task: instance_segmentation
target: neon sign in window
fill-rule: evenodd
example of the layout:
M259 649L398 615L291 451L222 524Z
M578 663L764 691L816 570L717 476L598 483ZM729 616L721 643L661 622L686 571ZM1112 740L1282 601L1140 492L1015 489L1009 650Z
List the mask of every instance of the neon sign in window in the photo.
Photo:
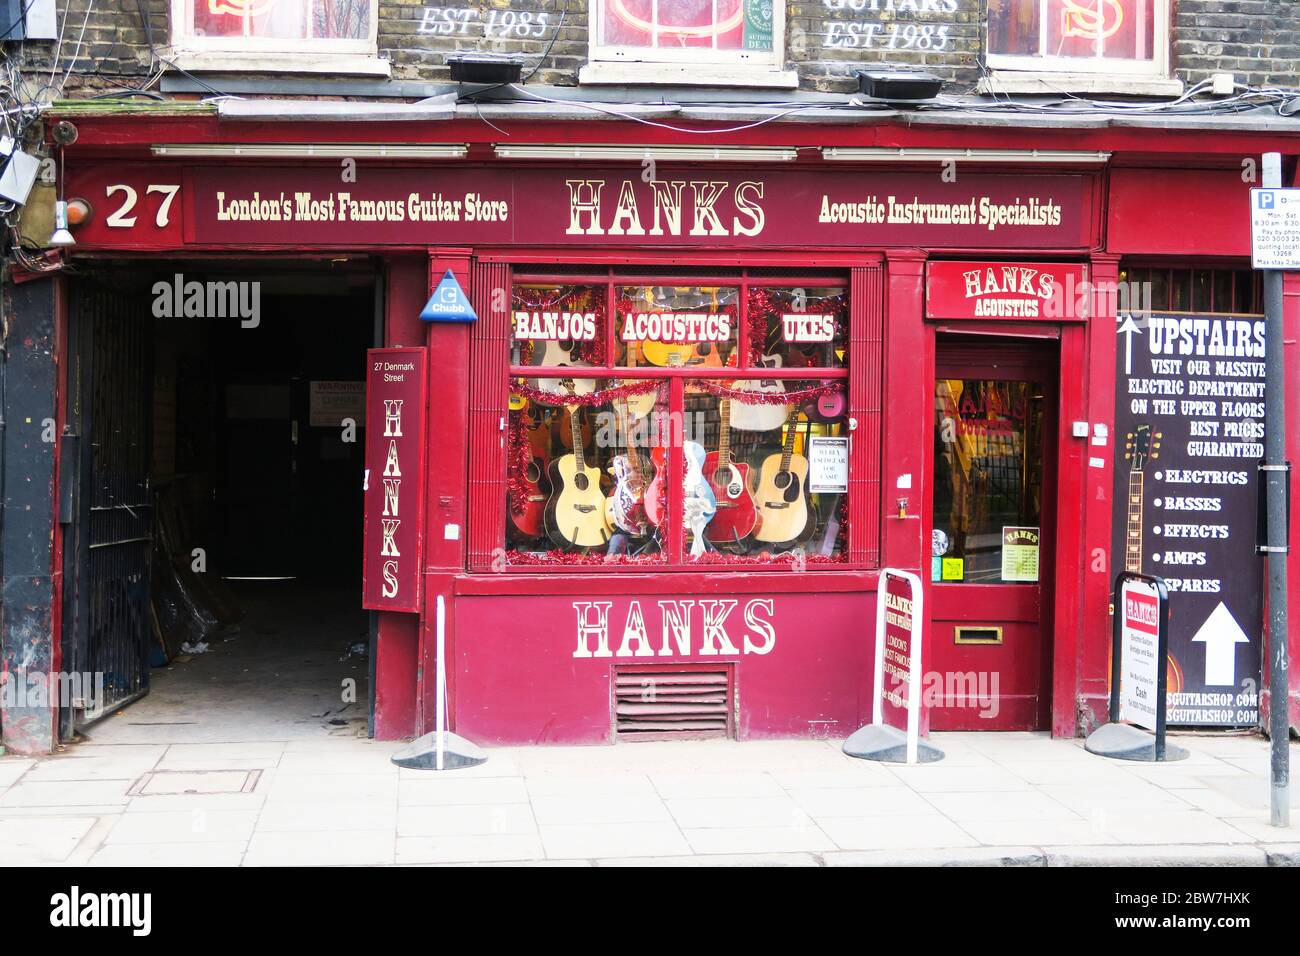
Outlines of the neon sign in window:
M370 0L193 0L193 33L198 36L217 37L256 37L282 39L365 39L369 34Z
M1165 5L1161 0L988 0L988 51L990 55L1116 61L1153 61L1167 29Z

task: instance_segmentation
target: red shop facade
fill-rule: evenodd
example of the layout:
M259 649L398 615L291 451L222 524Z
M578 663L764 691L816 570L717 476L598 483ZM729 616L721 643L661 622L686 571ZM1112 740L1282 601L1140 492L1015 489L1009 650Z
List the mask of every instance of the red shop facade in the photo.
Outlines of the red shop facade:
M514 159L484 123L364 124L366 142L454 148L443 158L363 154L350 176L311 145L357 143L357 131L335 123L244 124L140 116L69 116L80 136L65 152L65 193L94 207L70 256L85 269L221 261L246 270L365 257L381 279L368 371L364 556L366 601L378 630L372 690L375 736L400 739L433 729L436 602L445 605L450 727L480 744L607 743L640 737L726 735L740 739L845 736L869 720L874 609L880 567L914 570L927 582L924 682L930 730L1041 730L1072 737L1096 725L1107 698L1110 583L1124 561L1116 546L1116 487L1133 469L1132 444L1116 404L1124 395L1126 282L1154 289L1156 314L1254 317L1260 304L1250 262L1244 157L1298 152L1296 138L1243 132L793 124L719 135L729 157L573 160L558 151L578 140L637 147L689 145L690 137L622 122L511 123L510 146L551 146ZM957 165L851 152L915 148L1004 152ZM474 315L438 314L450 273ZM1300 333L1300 285L1287 278L1287 341ZM1237 672L1260 679L1258 646ZM68 315L61 316L63 368L68 369ZM1241 626L1259 644L1263 614ZM1208 722L1253 724L1254 711ZM256 159L234 145L275 147Z

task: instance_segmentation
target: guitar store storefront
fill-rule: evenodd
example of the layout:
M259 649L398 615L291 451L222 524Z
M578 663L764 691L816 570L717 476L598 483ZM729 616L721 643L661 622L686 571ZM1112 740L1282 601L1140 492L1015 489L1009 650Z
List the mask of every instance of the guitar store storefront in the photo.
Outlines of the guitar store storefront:
M1259 308L1242 233L1247 194L1231 170L1242 144L1216 169L1135 168L1108 150L1107 133L1035 134L1031 148L942 177L938 163L829 161L824 145L862 146L865 127L767 127L801 162L781 162L744 140L732 160L664 158L646 178L637 159L563 160L555 131L518 123L514 143L536 139L536 159L494 155L487 126L467 120L384 132L394 142L430 141L430 157L359 159L356 180L340 182L339 164L281 149L258 160L216 150L251 133L200 116L167 122L166 149L158 126L70 116L82 133L66 154L66 196L87 199L95 213L76 229L75 261L182 270L187 260L236 265L242 275L364 261L367 333L348 346L365 365L364 463L352 461L365 515L339 562L364 563L363 599L373 633L371 712L376 737L409 737L433 729L438 612L441 607L451 728L479 744L602 743L697 736L842 738L870 720L874 613L879 568L911 569L927 581L923 694L930 730L1040 730L1073 737L1105 709L1116 486L1130 472L1115 405L1124 359L1115 290L1129 275L1162 270L1195 291L1201 269L1220 298L1156 303L1155 312L1251 315ZM953 148L996 149L1010 133L974 128L950 131ZM1237 663L1258 681L1259 608L1237 615L1256 652ZM611 121L602 139L644 144L647 130ZM325 143L340 130L302 122L290 139Z

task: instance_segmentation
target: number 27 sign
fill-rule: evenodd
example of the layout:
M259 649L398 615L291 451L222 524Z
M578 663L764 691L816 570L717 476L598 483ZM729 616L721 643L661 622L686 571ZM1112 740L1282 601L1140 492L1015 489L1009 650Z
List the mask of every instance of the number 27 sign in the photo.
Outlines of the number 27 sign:
M122 248L171 248L185 245L185 224L189 192L184 185L187 176L179 167L164 165L103 164L90 167L69 170L65 192L68 198L80 198L89 203L95 213L75 233L79 248L111 247Z

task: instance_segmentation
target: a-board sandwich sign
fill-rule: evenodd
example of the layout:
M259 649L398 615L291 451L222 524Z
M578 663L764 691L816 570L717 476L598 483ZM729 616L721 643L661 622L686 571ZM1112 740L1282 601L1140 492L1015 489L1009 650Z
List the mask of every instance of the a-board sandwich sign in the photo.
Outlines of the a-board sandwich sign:
M922 630L924 622L924 594L921 578L910 572L886 568L880 572L876 609L872 723L858 730L845 743L843 749L849 755L878 760L914 764L942 759L943 753L920 738L922 718Z
M1117 603L1115 621L1118 651L1114 659L1118 664L1118 680L1114 691L1116 706L1115 719L1134 724L1154 732L1163 727L1163 713L1158 705L1163 696L1162 683L1162 662L1164 657L1161 612L1167 597L1162 581L1122 574L1117 582Z

